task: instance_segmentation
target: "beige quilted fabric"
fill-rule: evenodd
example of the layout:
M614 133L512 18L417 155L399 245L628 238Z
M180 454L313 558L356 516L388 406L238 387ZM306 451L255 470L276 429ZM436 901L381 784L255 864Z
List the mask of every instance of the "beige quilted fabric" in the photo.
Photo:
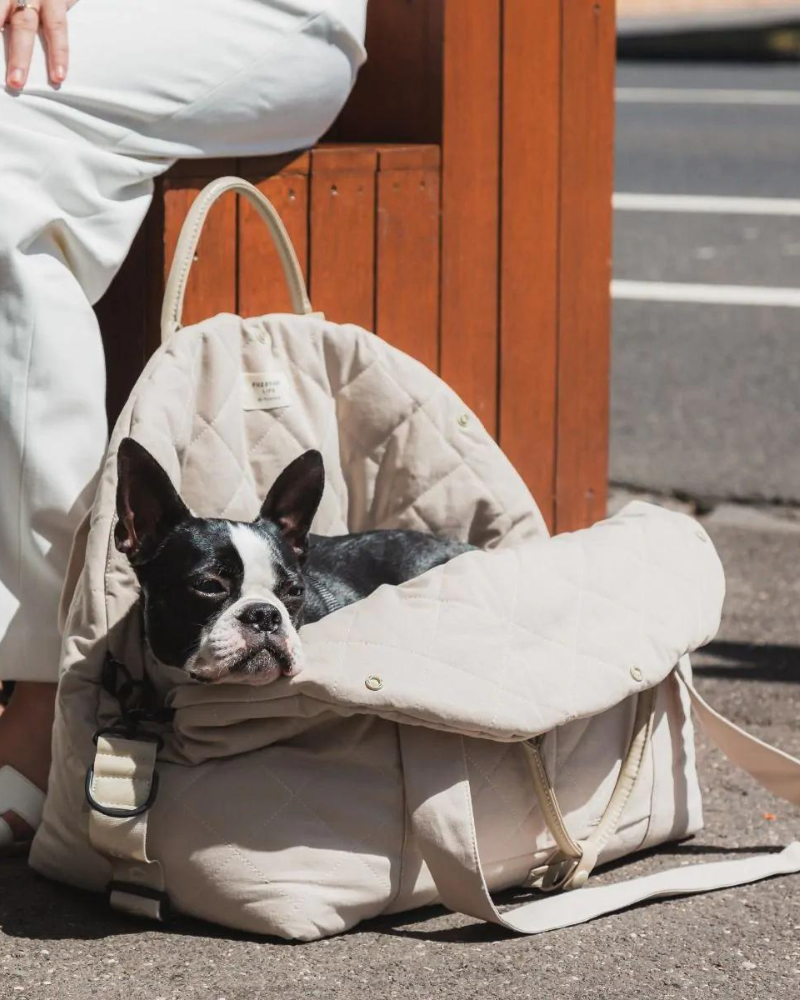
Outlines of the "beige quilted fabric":
M424 367L357 327L332 324L317 316L275 315L249 321L226 315L178 332L152 357L115 429L87 534L78 535L73 557L50 796L30 860L40 872L97 890L108 880L108 864L89 847L82 777L93 756L92 732L114 718L116 706L97 684L108 648L136 674L144 670L134 577L112 544L116 446L130 432L158 457L197 514L253 518L274 476L302 450L318 446L324 455L329 481L314 529L322 533L402 525L468 539L481 548L398 588L382 588L367 599L302 630L308 665L298 676L261 689L187 684L174 670L156 680L178 712L159 767L161 788L150 818L149 852L164 863L171 900L182 911L245 929L304 939L341 931L370 915L432 901L436 895L404 815L403 763L397 726L422 725L440 730L444 741L465 740L484 867L491 887L518 884L551 843L532 796L527 766L515 741L546 732L545 755L574 837L590 831L609 798L632 727L632 693L659 683L653 750L605 859L691 831L701 823L686 707L670 672L680 656L710 639L718 625L724 586L720 564L706 533L689 518L640 503L587 530L550 539L534 501L495 443L454 393ZM243 409L242 374L283 372L291 384L292 406L269 410ZM571 794L576 774L595 794ZM383 681L379 691L364 682L375 674Z

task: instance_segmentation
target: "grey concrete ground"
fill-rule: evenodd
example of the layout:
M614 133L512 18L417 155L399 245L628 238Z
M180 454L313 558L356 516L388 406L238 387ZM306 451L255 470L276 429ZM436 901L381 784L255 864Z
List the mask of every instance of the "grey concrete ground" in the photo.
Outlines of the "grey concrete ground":
M800 502L800 309L762 306L701 305L617 300L614 305L611 477L617 483L708 498ZM800 199L800 105L650 103L639 101L618 103L615 189L620 192ZM656 211L615 212L614 277L625 280L800 288L800 215L673 214ZM721 66L623 63L619 68L617 86L636 92L646 88L671 89L800 92L800 65Z
M800 310L619 301L615 306L612 474L615 481L664 492L679 491L699 498L763 500L796 503L800 493Z
M0 861L0 999L36 1000L45 999L164 1000L328 997L399 998L576 998L687 1000L718 997L724 1000L791 1000L800 995L800 877L785 878L710 895L643 906L578 927L524 940L464 918L432 909L368 923L355 932L333 940L300 946L248 938L183 919L162 930L111 914L101 899L47 883L28 870L22 861ZM728 569L729 591L724 624L718 639L697 659L699 688L713 703L764 738L800 754L800 650L800 584L800 519L778 518L728 507L704 519ZM615 879L667 867L775 848L799 835L800 812L769 797L701 740L699 760L706 805L706 829L692 841L653 852L597 877Z

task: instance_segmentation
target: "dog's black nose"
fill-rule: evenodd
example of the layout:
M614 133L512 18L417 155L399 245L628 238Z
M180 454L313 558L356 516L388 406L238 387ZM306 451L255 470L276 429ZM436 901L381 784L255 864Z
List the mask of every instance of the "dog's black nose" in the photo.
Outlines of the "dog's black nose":
M282 621L280 611L274 606L265 603L263 604L254 604L247 607L237 616L246 625L262 632L270 633L278 630Z

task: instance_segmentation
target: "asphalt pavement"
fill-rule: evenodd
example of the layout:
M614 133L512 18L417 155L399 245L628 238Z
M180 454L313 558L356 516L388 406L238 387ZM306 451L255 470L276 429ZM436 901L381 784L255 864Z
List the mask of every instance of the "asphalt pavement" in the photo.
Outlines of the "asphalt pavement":
M616 194L650 195L646 210L615 210L614 276L619 281L640 283L644 300L614 299L610 479L617 484L695 497L703 501L730 500L800 504L800 262L800 65L755 64L750 66L622 63L618 70ZM681 303L685 284L702 284L713 302ZM691 195L699 199L693 212L665 211L674 195ZM795 292L795 307L768 304L775 289ZM766 289L767 304L736 304L739 299L762 301ZM718 198L738 199L734 212Z

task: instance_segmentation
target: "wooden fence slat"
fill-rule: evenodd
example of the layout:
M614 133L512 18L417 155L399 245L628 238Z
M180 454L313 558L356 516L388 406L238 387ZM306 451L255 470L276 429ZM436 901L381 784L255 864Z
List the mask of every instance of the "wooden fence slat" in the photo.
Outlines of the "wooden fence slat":
M120 411L143 367L147 355L148 294L147 279L148 253L147 226L143 225L134 240L125 263L102 299L96 304L95 309L103 340L106 359L106 408L110 425L115 423Z
M207 218L187 287L182 320L183 325L189 325L220 313L237 311L236 267L236 204L233 195L226 195L213 206ZM170 266L181 227L191 204L208 181L208 177L165 179L163 197L163 233L165 278Z
M502 158L499 442L531 490L551 530L555 511L557 316L560 49L561 5L550 0L504 0L503 19Z
M367 10L366 49L370 57L359 72L354 89L341 114L323 141L431 143L441 140L443 6L451 0L370 0Z
M187 178L192 179L202 178L206 183L214 179L225 176L238 174L238 160L232 157L218 158L200 159L196 158L179 160L171 166L167 175L168 180Z
M311 152L311 174L309 271L311 300L315 308L324 312L327 318L337 322L352 322L369 329L374 329L375 211L375 173L377 166L377 151L373 148L320 147Z
M556 527L559 531L572 530L605 516L607 484L611 238L611 196L613 181L614 41L615 25L613 0L599 0L593 3L563 3L559 276L559 308L560 312L557 415Z
M238 197L238 229L239 251L238 294L239 312L244 316L257 316L272 312L291 312L291 301L281 266L267 229L254 208L246 199ZM307 275L308 253L308 174L310 159L307 154L275 176L256 173L246 159L240 162L242 175L256 185L270 200L278 212L293 244L303 272Z
M475 411L491 434L497 431L498 328L500 71L500 0L462 0L444 5L444 92L443 125L440 369L442 375Z
M415 357L434 371L438 369L439 267L440 217L439 212L439 149L434 147L400 148L380 151L377 193L376 316L376 334Z

